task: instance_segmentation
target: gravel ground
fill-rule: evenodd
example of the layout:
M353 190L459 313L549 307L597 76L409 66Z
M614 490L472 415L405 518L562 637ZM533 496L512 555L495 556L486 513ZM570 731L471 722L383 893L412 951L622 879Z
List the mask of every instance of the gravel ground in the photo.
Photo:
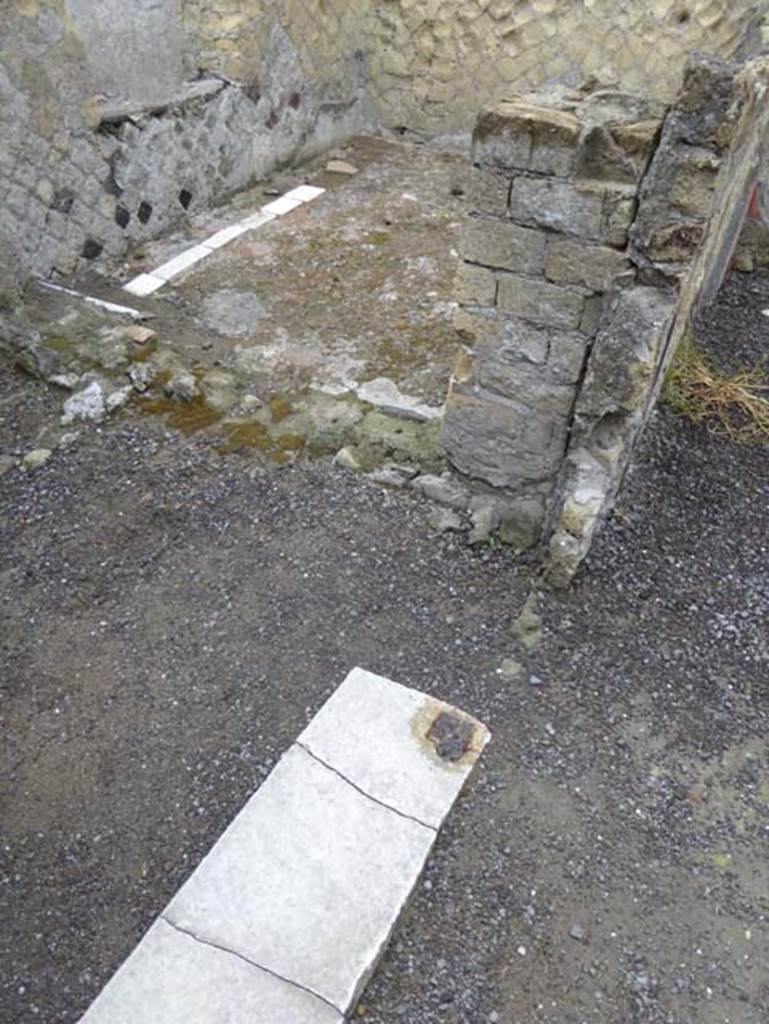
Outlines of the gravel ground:
M697 342L705 353L724 371L731 372L761 364L769 367L769 319L762 311L769 308L769 275L732 272L727 278L719 294L714 310L707 310L698 318L695 328Z
M13 468L3 476L0 503L2 744L0 763L2 963L0 1021L73 1023L286 747L352 666L359 664L456 703L488 723L495 737L474 780L448 821L416 897L357 1013L362 1021L419 1024L766 1024L769 1004L769 629L769 462L766 449L740 448L689 427L661 410L646 433L618 509L568 595L542 595L543 638L530 655L517 646L512 627L532 584L531 571L504 551L469 549L459 537L436 535L426 527L427 506L319 461L266 472L255 462L218 456L204 439L183 440L142 422L87 429L36 471ZM6 369L0 372L0 454L27 452L58 409L60 397ZM515 682L496 671L511 656L526 668ZM728 304L714 314L729 329Z

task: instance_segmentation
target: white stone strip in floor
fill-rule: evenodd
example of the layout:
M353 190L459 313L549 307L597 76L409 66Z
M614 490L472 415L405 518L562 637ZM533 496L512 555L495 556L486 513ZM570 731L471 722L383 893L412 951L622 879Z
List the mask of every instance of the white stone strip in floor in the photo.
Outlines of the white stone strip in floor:
M207 239L188 249L152 271L140 274L125 285L124 290L137 296L145 297L160 289L174 277L193 266L204 258L246 232L258 228L276 218L290 212L300 206L313 201L325 192L325 189L315 186L303 185L292 190L235 224L218 231Z
M69 288L42 279L38 279L39 286L47 290L63 293L79 299L104 311L119 316L126 316L132 319L145 319L147 314L133 308L93 297Z
M280 1024L324 1024L341 1021L351 1011L370 977L419 878L441 825L489 740L488 730L478 721L437 700L360 669L355 668L286 753L85 1014L80 1024Z

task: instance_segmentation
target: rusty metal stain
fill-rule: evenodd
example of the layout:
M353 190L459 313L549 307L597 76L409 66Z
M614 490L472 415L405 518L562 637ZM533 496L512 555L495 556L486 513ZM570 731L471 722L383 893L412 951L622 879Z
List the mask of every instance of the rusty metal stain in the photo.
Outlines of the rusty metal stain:
M428 734L428 738L432 741L439 756L444 760L455 762L460 760L468 750L472 741L473 729L471 723L457 716L447 712L441 712L434 720Z
M428 697L411 720L410 727L412 735L426 756L450 772L474 765L488 740L488 733L484 726L470 716L448 705ZM452 742L451 737L457 737Z

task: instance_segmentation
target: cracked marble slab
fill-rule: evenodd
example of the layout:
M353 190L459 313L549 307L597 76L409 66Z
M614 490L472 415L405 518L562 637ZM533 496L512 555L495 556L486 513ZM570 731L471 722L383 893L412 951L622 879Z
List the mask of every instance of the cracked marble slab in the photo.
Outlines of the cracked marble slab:
M153 925L140 944L81 1019L81 1024L211 1024L225 1021L229 1024L274 1024L284 1021L294 1024L340 1024L342 1016L337 1010L310 993L263 970L231 952L203 943L181 932L160 918Z
M273 1021L312 1024L340 1020L352 1010L378 962L420 876L443 821L489 738L484 726L450 706L358 668L352 672L239 813L82 1020L82 1024L210 1024Z

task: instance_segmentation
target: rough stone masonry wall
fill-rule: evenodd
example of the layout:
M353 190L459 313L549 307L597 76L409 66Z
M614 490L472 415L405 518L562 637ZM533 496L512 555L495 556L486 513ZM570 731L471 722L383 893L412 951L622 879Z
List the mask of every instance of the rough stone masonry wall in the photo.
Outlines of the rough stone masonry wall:
M481 113L474 132L471 196L474 212L462 234L457 323L469 350L455 371L444 417L444 441L449 459L458 470L475 481L477 492L495 496L503 536L520 547L532 547L540 538L550 511L554 485L568 445L576 401L609 292L619 284L630 285L635 278L626 250L640 185L661 125L664 108L655 102L612 90L584 93L562 90L497 104Z
M490 100L520 86L559 80L575 84L597 69L664 96L676 86L683 54L694 48L727 54L758 32L767 0L508 0L173 0L5 0L0 39L0 249L4 277L73 271L80 261L121 254L128 245L159 234L188 213L214 203L281 163L303 157L364 126L406 124L443 133L468 127L480 92Z
M630 251L644 286L619 293L604 315L577 400L567 453L556 484L549 534L549 577L555 585L566 585L587 553L596 529L610 510L630 460L635 443L656 402L664 376L679 343L689 333L694 313L714 300L734 254L753 189L769 158L769 58L749 62L744 68L702 59L690 62L679 97L667 117L656 153L641 190L638 217L631 231Z
M440 132L471 129L477 113L479 95L487 104L556 82L576 87L591 76L622 83L623 88L668 100L677 93L686 56L694 51L731 58L743 45L756 52L763 19L769 8L764 0L554 0L381 0L373 5L373 20L367 48L372 92L384 123Z
M341 139L366 124L363 69L350 40L341 5L322 0L276 3L223 0L137 0L129 5L120 0L14 0L4 5L0 55L0 251L4 277L72 271L80 261L122 253L130 243L155 236L190 212L207 207L273 169Z
M689 63L677 101L662 119L660 107L626 94L601 89L588 95L563 92L499 104L479 116L474 139L473 195L475 211L464 234L457 321L469 349L456 368L445 410L444 439L450 460L474 485L478 500L492 503L503 537L524 548L542 541L548 548L550 578L559 585L568 582L588 550L594 531L611 507L637 437L652 408L671 355L689 326L696 305L714 298L735 248L750 193L767 156L769 63L755 60L744 69L702 58Z

